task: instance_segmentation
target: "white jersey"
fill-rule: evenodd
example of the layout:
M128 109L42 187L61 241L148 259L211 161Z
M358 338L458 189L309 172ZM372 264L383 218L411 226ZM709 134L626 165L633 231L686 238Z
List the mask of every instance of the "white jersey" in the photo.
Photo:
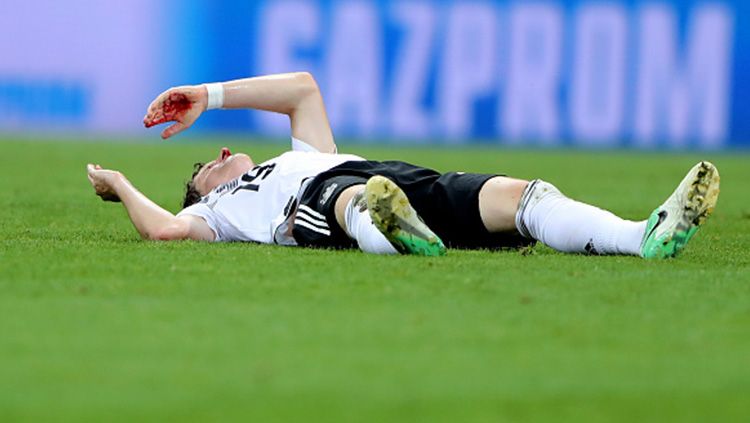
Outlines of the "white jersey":
M330 154L317 152L308 145L293 139L293 151L287 152L277 157L260 164L238 178L216 187L199 202L184 209L176 216L193 215L203 218L215 234L215 241L250 241L262 243L273 243L276 230L285 220L284 208L293 202L298 193L304 180L347 161L365 160L355 155L341 154Z

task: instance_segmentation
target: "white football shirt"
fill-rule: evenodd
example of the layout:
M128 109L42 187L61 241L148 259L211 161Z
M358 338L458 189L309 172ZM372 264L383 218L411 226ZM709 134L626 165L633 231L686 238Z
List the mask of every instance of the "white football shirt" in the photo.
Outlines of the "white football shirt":
M196 203L182 210L176 216L193 215L203 218L215 234L214 241L250 241L262 243L273 243L276 230L285 220L284 210L286 205L292 202L297 195L304 180L347 161L365 160L355 155L321 153L306 143L293 139L292 143L293 151L287 152L256 166L241 177L218 186Z

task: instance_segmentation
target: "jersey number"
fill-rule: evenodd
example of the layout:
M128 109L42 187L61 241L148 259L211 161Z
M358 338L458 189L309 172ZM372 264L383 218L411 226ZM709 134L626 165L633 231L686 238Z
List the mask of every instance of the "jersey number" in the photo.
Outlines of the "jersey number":
M241 177L240 181L240 185L231 192L232 195L241 190L247 190L255 192L259 190L258 182L262 181L270 174L271 174L275 167L275 162L270 164L256 167Z

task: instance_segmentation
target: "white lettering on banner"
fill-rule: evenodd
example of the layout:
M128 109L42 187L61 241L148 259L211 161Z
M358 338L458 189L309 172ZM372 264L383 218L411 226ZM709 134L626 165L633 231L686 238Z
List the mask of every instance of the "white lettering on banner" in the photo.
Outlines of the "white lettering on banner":
M582 7L575 19L575 38L570 101L570 114L572 133L575 139L586 145L611 146L618 143L624 121L625 90L627 63L627 14L623 8L614 4L598 4Z
M640 11L639 63L637 78L637 92L635 108L635 137L639 146L655 146L659 136L666 135L670 142L670 146L684 146L688 138L698 138L705 147L720 146L727 132L727 114L731 43L733 29L731 15L721 6L707 5L694 9L689 22L684 58L679 58L674 11L666 6L649 5ZM666 125L658 125L666 119Z
M332 36L327 59L326 98L331 124L339 131L369 136L376 130L380 119L379 110L382 79L381 23L377 19L377 15L372 2L344 2L334 10Z
M474 105L478 97L493 93L495 86L497 70L496 54L498 50L496 43L496 17L492 6L487 3L456 3L449 13L444 51L438 82L437 93L440 123L449 140L459 142L470 135Z
M260 56L259 74L266 74L297 71L313 71L312 62L301 60L295 50L301 48L313 48L319 40L320 34L320 23L319 8L313 2L296 0L269 2L260 21L262 25L258 37ZM289 123L287 118L281 115L266 113L255 114L265 131L275 135L281 135L289 132Z
M426 2L394 2L390 12L394 20L406 29L396 54L393 70L393 80L390 92L390 131L393 136L402 137L423 138L429 135L431 130L429 117L423 105L423 99L426 94L427 88L429 66L434 44L436 20L435 12L431 4Z
M720 147L728 133L734 12L724 6L706 3L690 9L683 38L677 20L683 9L665 2L636 7L620 2L585 2L574 8L559 2L511 2L500 17L500 2L476 0L469 2L405 1L384 3L368 0L323 3L311 0L284 0L264 3L260 19L258 74L310 69L320 79L333 127L353 137L382 135L428 141L432 135L456 142L489 130L512 143L535 140L551 146L565 136L585 146L615 146L631 135L636 146L651 147L664 143L678 148L696 139L703 147ZM473 127L478 121L477 101L497 99L495 128ZM286 120L271 115L260 117L263 130L280 135L289 130ZM565 12L573 13L566 22Z
M510 49L508 78L504 95L503 106L499 108L502 135L509 137L511 142L517 142L523 139L539 139L548 143L554 142L559 135L559 122L558 99L562 43L562 34L563 14L559 7L546 3L527 4L517 3L510 11Z

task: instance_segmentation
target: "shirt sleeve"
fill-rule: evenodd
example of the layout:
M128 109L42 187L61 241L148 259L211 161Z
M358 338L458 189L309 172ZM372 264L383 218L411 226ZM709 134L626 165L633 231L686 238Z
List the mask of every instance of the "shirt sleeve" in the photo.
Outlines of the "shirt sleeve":
M304 152L319 152L319 150L318 150L309 144L296 138L292 137L292 149L293 151Z
M196 203L180 211L176 216L179 217L185 215L190 215L202 218L208 225L215 235L214 242L223 241L222 233L219 229L219 223L216 215L211 208L210 208L204 203Z

